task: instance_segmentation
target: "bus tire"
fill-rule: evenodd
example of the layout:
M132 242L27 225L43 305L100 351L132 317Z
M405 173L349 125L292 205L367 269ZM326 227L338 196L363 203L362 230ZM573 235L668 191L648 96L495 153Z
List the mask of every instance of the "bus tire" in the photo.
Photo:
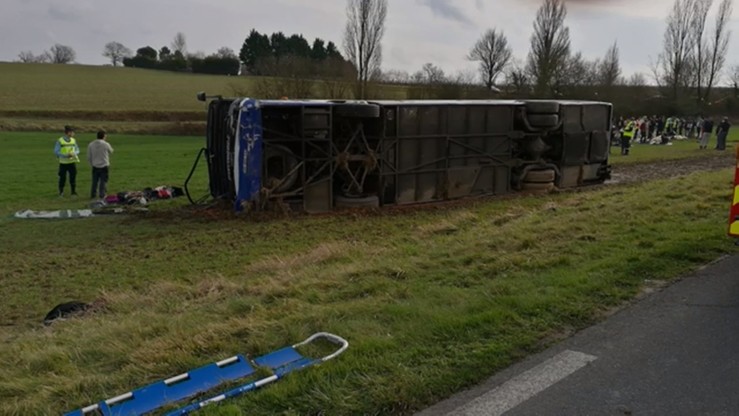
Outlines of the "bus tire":
M528 114L558 114L560 110L560 103L555 101L527 101L526 104L526 110Z
M339 104L334 107L334 115L341 117L360 118L380 118L380 108L378 105L368 104Z
M281 145L276 145L272 144L265 147L263 153L263 163L268 164L265 170L267 181L266 186L272 188L272 183L281 184L271 191L277 193L285 192L293 188L299 178L299 172L294 170L299 163L297 157L288 147ZM270 160L276 159L280 161L283 177L274 176L274 172L270 172Z
M524 179L524 182L533 183L553 183L556 178L556 172L552 169L548 169L544 170L532 170L527 173Z
M527 117L528 122L532 127L539 128L551 128L555 127L559 125L559 116L555 114L528 114Z
M546 183L540 183L524 182L522 185L522 191L532 192L539 193L547 193L552 191L556 188L553 182Z

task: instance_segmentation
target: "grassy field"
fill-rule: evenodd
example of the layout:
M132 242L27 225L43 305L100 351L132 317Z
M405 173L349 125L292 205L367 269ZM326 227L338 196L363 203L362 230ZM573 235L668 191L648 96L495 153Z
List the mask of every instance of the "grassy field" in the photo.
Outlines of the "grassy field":
M251 395L202 412L214 415L280 414L297 415L411 414L595 322L647 288L653 288L735 249L725 235L734 171L725 170L642 184L612 186L595 191L478 202L462 207L418 211L300 217L260 222L226 213L217 221L177 199L147 215L60 221L11 220L6 217L15 210L83 207L87 199L60 199L55 196L56 164L51 153L55 134L1 133L0 144L10 151L1 180L0 213L0 289L4 297L0 310L0 414L16 415L57 414L237 353L258 356L324 329L346 337L352 345L344 355L325 365L299 373ZM182 182L203 139L189 137L110 136L114 148L111 191ZM42 326L41 319L54 305L68 300L101 301L106 308L95 314ZM87 169L81 168L80 189L84 196L89 185ZM195 187L204 193L206 179L200 174ZM92 136L80 135L83 148ZM681 147L659 149L682 152Z
M48 112L108 112L112 113L149 112L198 112L206 110L205 104L196 100L196 92L204 91L211 95L233 96L253 93L256 89L254 77L221 76L183 73L132 68L71 65L0 63L0 112L18 112L48 116ZM380 94L387 97L404 98L406 88L396 86L382 86Z
M63 125L73 123L80 131L93 132L102 125L111 131L132 134L156 134L185 135L202 134L206 119L206 104L196 100L196 93L200 91L227 97L258 95L258 80L263 78L193 74L132 68L71 65L0 63L0 131L46 131L58 129ZM407 87L388 85L378 87L377 94L387 98L403 99L407 96ZM321 90L321 83L316 83L313 90ZM315 91L316 96L325 97L319 91Z
M230 85L237 83L237 77L185 74L132 68L68 65L0 63L0 111L91 111L197 111L204 110L204 104L196 100L195 96L198 91L206 91L211 94L233 95Z
M717 143L715 135L711 137L708 150L698 150L698 141L694 140L675 141L669 146L641 144L636 143L632 144L629 156L620 156L620 147L614 146L611 149L611 155L610 162L614 165L624 165L650 163L660 161L675 160L698 157L709 157L716 153L713 149ZM735 145L739 142L739 129L732 129L727 140L727 151L731 151Z

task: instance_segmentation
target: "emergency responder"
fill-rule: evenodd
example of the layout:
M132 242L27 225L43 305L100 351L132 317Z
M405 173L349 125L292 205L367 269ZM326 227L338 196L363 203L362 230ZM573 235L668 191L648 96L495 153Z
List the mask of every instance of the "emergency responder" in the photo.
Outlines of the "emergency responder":
M64 136L60 137L56 142L54 152L59 162L58 176L59 176L58 186L59 196L63 197L67 174L69 174L69 180L71 191L71 195L76 196L76 175L77 173L76 164L80 162L79 157L79 148L74 137L74 128L70 126L65 126L64 131Z
M623 132L621 136L621 155L628 155L631 141L634 136L636 128L635 122L633 118L630 118L626 123Z
M665 123L665 130L663 134L665 136L671 137L674 136L675 122L676 121L674 117L668 117Z

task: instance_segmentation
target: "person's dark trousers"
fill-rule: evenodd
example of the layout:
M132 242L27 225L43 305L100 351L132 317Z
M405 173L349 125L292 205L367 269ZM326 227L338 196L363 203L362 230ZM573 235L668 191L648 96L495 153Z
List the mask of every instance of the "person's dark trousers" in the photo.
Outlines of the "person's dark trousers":
M729 133L723 132L722 132L717 135L717 144L716 149L719 150L725 150L726 148L726 144L727 134Z
M626 141L622 141L621 146L621 155L628 155L630 146L629 138L625 138Z
M96 194L96 191L98 191L98 197L102 199L106 196L106 187L108 180L109 172L109 168L105 167L101 168L93 167L92 172L91 198L95 198Z
M67 174L69 174L69 181L72 194L76 196L76 176L77 174L76 163L68 163L70 164L59 163L59 169L58 173L59 179L58 185L59 195L63 194L64 189L66 181Z

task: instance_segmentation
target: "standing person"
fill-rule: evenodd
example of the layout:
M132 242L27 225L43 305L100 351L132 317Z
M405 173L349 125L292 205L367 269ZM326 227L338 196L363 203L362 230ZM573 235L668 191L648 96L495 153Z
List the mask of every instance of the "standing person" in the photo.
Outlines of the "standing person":
M630 143L633 138L635 134L636 127L635 123L633 119L629 119L626 123L620 140L621 144L621 155L628 155L629 153Z
M107 137L106 131L97 131L97 139L88 144L87 159L92 168L91 200L96 197L96 190L99 198L102 199L106 197L106 188L109 177L110 156L114 151L111 145L106 141Z
M701 127L701 133L700 138L699 149L707 149L710 137L713 131L714 124L710 117L706 117L703 122L703 124Z
M664 132L665 122L663 115L658 118L657 125L657 130L656 132L658 136L662 136Z
M730 126L730 124L727 117L724 117L722 121L717 128L717 143L716 150L726 150L726 141Z
M64 131L64 135L56 141L54 151L59 163L58 176L59 176L58 187L59 196L63 197L67 174L69 174L69 180L71 191L71 195L76 196L76 177L77 171L76 164L79 163L79 148L74 137L74 128L70 126L65 126Z
M696 132L696 139L700 142L704 120L702 116L698 116L696 120L694 128L695 128Z
M644 144L648 142L647 131L648 133L648 120L646 116L641 119L641 123L639 127L640 133L640 143Z

